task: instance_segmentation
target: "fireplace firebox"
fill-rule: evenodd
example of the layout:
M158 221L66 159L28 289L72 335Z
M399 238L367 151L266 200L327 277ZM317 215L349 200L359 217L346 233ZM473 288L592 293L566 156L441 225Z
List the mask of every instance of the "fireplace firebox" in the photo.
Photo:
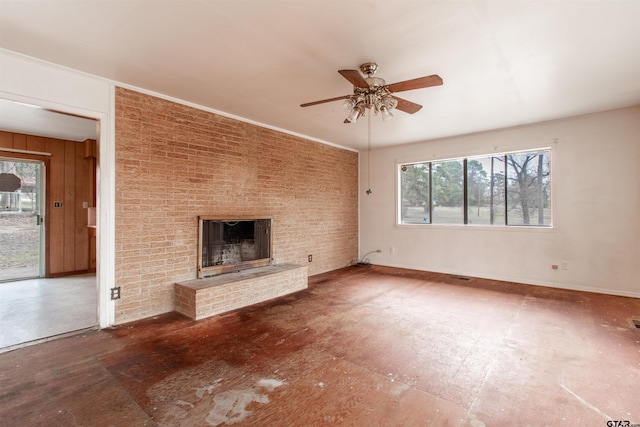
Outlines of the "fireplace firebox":
M269 265L272 259L271 252L271 219L246 219L197 217L199 222L198 263L198 278L203 278L220 274Z

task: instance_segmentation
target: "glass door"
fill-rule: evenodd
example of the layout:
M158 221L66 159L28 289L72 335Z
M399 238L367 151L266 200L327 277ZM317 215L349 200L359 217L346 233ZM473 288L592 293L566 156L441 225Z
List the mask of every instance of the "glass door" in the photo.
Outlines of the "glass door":
M7 281L41 277L43 273L44 257L43 245L44 227L43 214L42 210L45 205L43 198L44 164L38 161L4 158L0 158L0 281Z

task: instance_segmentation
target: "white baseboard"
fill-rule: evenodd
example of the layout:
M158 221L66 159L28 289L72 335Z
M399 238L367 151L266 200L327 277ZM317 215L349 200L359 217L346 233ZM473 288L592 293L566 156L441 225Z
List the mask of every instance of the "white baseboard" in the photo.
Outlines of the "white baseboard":
M373 263L377 265L402 269L407 269L454 275L509 282L518 283L528 285L541 286L568 290L597 293L602 294L635 298L640 298L640 291L636 292L625 291L605 288L584 286L556 282L552 282L526 279L526 278L497 275L489 275L465 271L450 271L426 270L423 266L400 265L385 264L379 263Z

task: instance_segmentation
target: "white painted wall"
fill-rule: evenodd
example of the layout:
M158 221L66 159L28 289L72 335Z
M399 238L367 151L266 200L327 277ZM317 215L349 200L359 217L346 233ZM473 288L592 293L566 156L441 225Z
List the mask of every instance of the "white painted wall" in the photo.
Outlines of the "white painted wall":
M622 295L640 297L640 276L637 271L640 264L640 106L513 128L389 148L372 149L370 158L372 195L366 196L367 174L367 151L360 152L360 256L376 249L383 251L367 256L373 264L407 268ZM471 226L396 226L396 172L398 163L478 155L542 147L552 147L552 181L553 229ZM568 261L568 270L552 270L551 265Z
M114 171L115 159L114 128L115 122L113 85L105 80L0 49L0 97L43 107L53 110L91 118L99 121L98 137L100 170L98 180L98 255L99 325L103 328L114 323L114 305L109 296L109 289L114 282L115 251L114 215L115 189Z

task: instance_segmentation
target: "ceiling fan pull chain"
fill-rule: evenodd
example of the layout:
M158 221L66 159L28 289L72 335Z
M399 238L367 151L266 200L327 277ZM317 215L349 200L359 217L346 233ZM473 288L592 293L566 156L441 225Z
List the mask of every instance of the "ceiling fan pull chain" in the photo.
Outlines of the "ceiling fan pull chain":
M368 109L368 114L367 112L368 120L368 142L367 161L368 165L367 166L367 176L368 188L365 193L369 196L372 192L370 184L370 168L371 146L371 109Z

